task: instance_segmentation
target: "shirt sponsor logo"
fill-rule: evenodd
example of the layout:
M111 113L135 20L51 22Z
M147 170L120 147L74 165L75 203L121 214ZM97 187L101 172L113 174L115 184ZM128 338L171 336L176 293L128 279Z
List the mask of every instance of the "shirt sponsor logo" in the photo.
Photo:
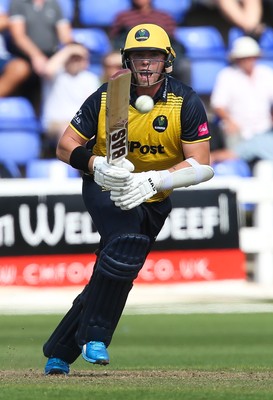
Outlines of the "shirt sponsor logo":
M209 134L208 125L206 121L205 123L204 123L200 125L199 124L198 131L198 137L203 136Z
M165 153L164 146L160 145L151 145L143 144L138 141L129 141L128 146L128 148L129 152L133 153L137 151L138 151L142 154L163 154Z

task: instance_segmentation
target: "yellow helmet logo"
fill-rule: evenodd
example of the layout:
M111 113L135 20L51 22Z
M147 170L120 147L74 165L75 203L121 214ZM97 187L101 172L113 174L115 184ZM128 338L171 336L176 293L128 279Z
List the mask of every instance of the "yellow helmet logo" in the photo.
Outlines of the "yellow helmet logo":
M138 30L135 35L135 37L136 41L141 42L141 41L145 41L149 39L150 35L149 31L147 29L143 29L143 28L139 30Z

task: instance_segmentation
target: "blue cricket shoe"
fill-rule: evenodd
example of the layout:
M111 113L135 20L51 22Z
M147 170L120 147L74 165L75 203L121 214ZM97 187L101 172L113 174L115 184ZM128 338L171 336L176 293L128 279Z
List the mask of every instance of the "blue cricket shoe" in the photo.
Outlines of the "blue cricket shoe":
M109 364L109 355L106 348L105 344L103 342L95 341L91 341L82 346L82 357L87 361L94 364L105 365Z
M68 375L70 370L69 365L68 363L58 358L49 358L46 364L45 369L45 374L48 375L59 374Z

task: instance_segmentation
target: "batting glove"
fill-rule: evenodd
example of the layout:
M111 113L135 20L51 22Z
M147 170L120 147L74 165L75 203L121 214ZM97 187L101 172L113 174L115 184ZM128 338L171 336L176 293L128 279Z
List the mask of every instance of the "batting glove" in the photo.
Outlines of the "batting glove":
M111 189L110 199L114 201L115 205L119 207L123 210L129 210L139 205L149 199L157 193L161 185L162 178L160 172L156 171L150 171L146 172L131 174L133 176L133 180L130 185L123 193L115 188Z
M105 190L110 190L114 189L118 192L124 192L129 187L133 180L133 176L130 172L134 170L134 166L128 159L124 159L115 165L109 164L107 162L106 157L97 156L94 160L93 166L94 176L94 181Z

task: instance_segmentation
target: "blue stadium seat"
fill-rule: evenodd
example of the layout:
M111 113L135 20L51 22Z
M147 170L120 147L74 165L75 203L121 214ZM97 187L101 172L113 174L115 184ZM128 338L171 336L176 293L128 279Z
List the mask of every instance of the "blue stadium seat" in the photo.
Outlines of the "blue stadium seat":
M129 0L79 0L78 6L79 8L79 21L82 25L87 26L110 27L118 13L131 8L131 1Z
M14 177L22 177L20 167L24 167L29 160L37 158L40 156L41 148L41 136L35 132L19 130L21 131L14 131L10 130L6 131L0 130L0 163L2 163L10 173Z
M221 59L226 58L226 54L227 50L222 36L218 29L212 26L196 26L192 27L180 27L176 28L175 35L176 40L184 46L186 50L186 54L190 59L195 58L219 58Z
M107 53L112 49L110 40L107 34L103 29L97 28L73 28L72 33L74 40L85 45L89 50L91 54L105 55Z
M65 18L66 18L70 21L72 21L74 17L75 9L76 5L75 4L75 0L58 0L59 4Z
M36 116L32 104L25 97L8 97L4 98L0 98L0 162L2 162L14 177L21 177L20 166L24 167L28 160L39 157L41 149L41 126L40 122Z
M170 14L174 19L177 23L182 23L187 13L191 7L192 5L192 0L153 0L153 4L156 9L164 11Z
M0 99L0 131L5 130L25 130L38 132L41 128L39 120L36 116L33 106L27 98L21 97L5 97Z
M264 31L260 37L259 42L259 44L262 50L262 56L263 58L267 58L272 60L273 52L273 28L269 27L267 27Z
M200 95L210 95L214 86L215 81L216 77L220 71L228 64L224 59L191 59L191 80L190 84L195 91Z
M271 57L262 57L256 62L259 64L266 65L268 67L273 68L273 58Z
M6 12L7 14L9 9L10 0L0 0L0 9Z
M62 162L57 159L34 159L27 162L26 167L26 173L25 171L26 178L36 178L59 179L72 178L76 178L80 177L79 171L75 169L69 165Z
M234 26L235 27L231 27L228 32L228 49L230 50L232 47L234 40L235 40L240 37L244 36L244 34L243 30L239 28Z
M108 36L104 30L100 28L73 28L72 32L74 40L85 45L89 49L90 55L90 70L99 76L101 76L103 71L102 70L102 60L105 54L106 54L112 50L112 46L110 40Z

